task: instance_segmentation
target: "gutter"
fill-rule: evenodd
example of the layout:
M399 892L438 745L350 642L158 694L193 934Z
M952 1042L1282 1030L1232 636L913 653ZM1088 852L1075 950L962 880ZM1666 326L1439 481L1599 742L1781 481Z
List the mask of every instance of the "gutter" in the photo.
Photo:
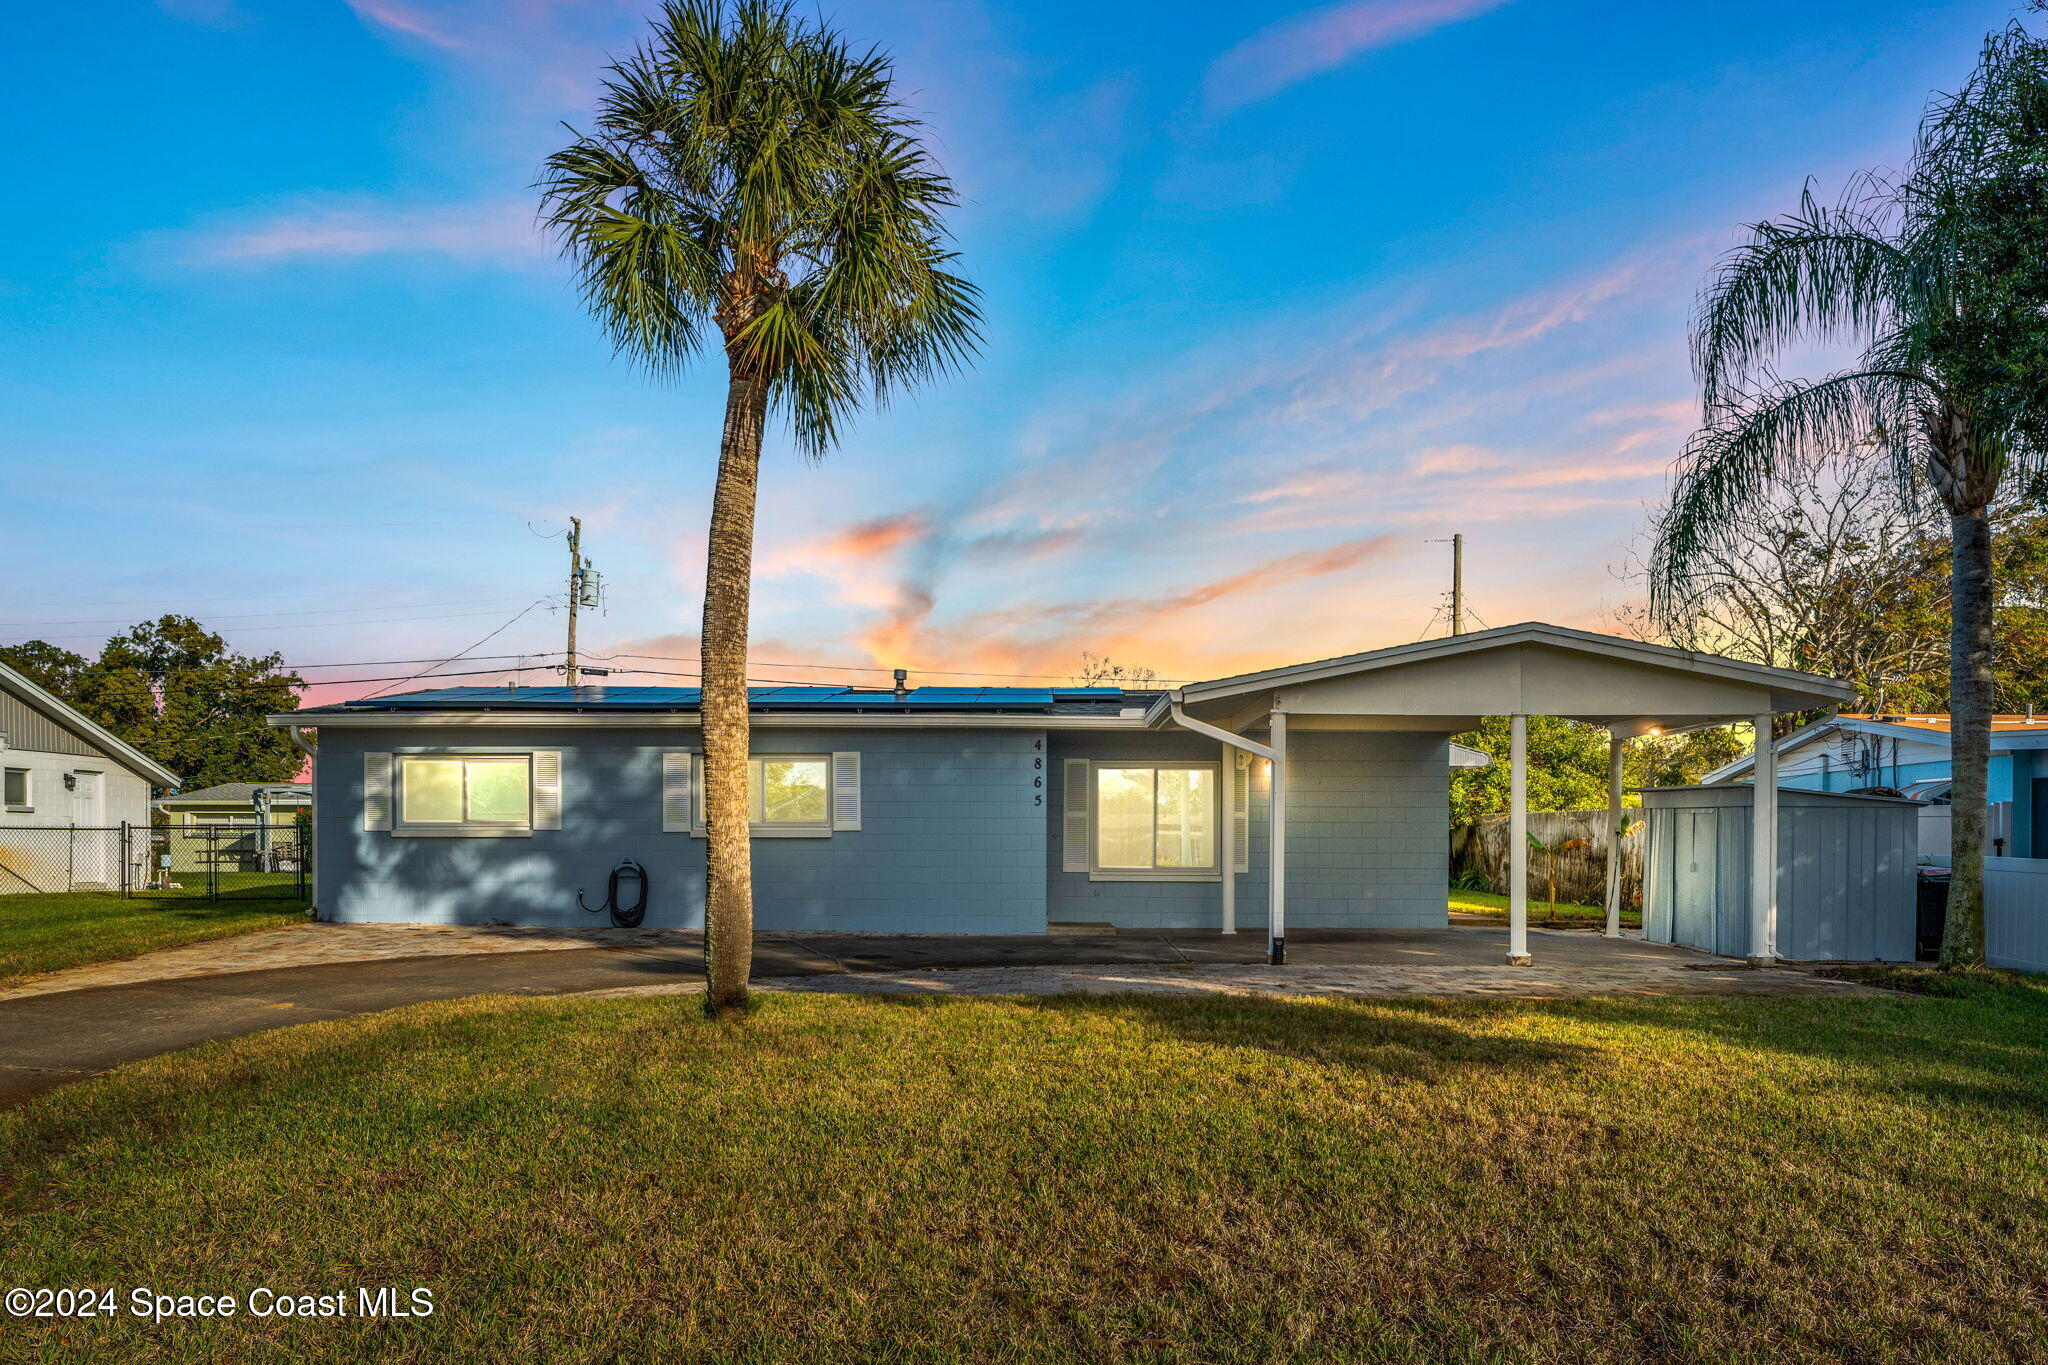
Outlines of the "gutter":
M379 729L424 727L453 728L701 728L698 713L626 712L372 712L324 714L290 713L267 717L267 724L281 728L366 728ZM918 729L1139 730L1149 728L1144 714L1135 712L1128 716L1086 716L1002 713L987 715L960 713L941 715L772 713L752 716L749 725L758 728L861 729Z
M1186 715L1180 702L1178 692L1168 696L1169 713L1177 724L1191 731L1219 741L1226 745L1271 761L1276 757L1272 748Z

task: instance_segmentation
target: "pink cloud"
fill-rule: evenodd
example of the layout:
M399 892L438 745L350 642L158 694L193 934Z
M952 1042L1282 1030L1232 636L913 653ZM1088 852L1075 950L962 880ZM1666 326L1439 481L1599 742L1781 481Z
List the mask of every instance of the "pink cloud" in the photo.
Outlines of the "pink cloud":
M215 264L262 264L294 258L346 259L377 255L429 255L479 263L518 265L543 261L548 254L529 203L446 206L427 209L402 209L379 206L313 209L280 214L244 229L215 233L203 241L195 254L202 261Z
M1360 54L1416 38L1448 24L1497 8L1507 0L1344 0L1340 3L1289 18L1251 35L1217 58L1210 68L1204 85L1207 104L1214 111L1227 111L1263 99L1306 79L1341 66Z
M468 51L474 46L468 39L453 32L446 24L415 6L395 0L345 0L349 8L367 23L383 26L447 51Z

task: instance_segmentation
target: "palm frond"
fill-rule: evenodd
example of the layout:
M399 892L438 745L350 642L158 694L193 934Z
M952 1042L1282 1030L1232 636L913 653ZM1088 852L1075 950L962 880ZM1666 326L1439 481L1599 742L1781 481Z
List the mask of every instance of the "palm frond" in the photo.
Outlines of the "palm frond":
M1658 522L1650 566L1651 611L1663 620L1686 611L1686 589L1696 564L1713 549L1742 506L1829 457L1860 446L1885 457L1903 482L1917 478L1926 455L1922 415L1942 395L1930 377L1907 370L1858 370L1809 384L1777 382L1725 402L1689 443L1680 461L1671 497Z
M917 120L895 99L891 63L880 51L856 52L823 24L806 22L780 0L667 0L648 44L610 68L591 134L549 159L543 178L544 220L576 267L586 301L617 346L655 369L673 369L693 354L704 326L720 328L731 363L762 379L805 454L823 454L866 394L878 402L964 363L979 345L978 291L955 271L942 217L958 196L916 139Z
M1795 212L1751 226L1751 239L1723 258L1702 293L1693 328L1693 361L1707 407L1712 407L1754 380L1777 351L1791 343L1837 335L1862 335L1889 330L1897 321L1912 277L1910 257L1886 233L1885 213L1890 197L1889 187L1874 178L1862 178L1836 207L1821 204L1808 185Z

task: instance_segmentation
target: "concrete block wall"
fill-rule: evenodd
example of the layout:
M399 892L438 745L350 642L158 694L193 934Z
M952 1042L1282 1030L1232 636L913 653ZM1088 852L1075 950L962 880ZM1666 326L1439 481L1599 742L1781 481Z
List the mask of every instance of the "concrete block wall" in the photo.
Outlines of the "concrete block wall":
M704 840L660 827L661 752L699 747L695 729L530 728L444 730L407 727L383 731L334 728L322 731L316 773L316 905L325 918L354 921L591 926L610 922L577 909L576 893L599 904L611 868L628 856L645 866L652 882L645 927L701 929L705 894ZM1045 925L1045 826L1033 781L1045 736L1035 730L799 730L762 727L753 734L755 753L862 752L863 828L816 838L762 838L753 842L756 926L764 930L838 929L877 932L1038 933ZM538 747L563 753L563 828L520 838L406 838L361 829L363 752L528 752Z
M1448 873L1448 744L1443 735L1295 730L1290 735L1288 923L1290 927L1446 927ZM1216 928L1221 918L1220 882L1092 882L1087 874L1062 872L1060 812L1065 757L1099 760L1174 758L1217 761L1221 743L1184 731L1131 734L1053 733L1047 841L1048 916L1052 920L1104 921L1126 928ZM1264 762L1253 763L1248 870L1237 875L1237 923L1241 930L1265 931L1270 885L1269 780Z
M1397 732L1340 732L1295 729L1289 735L1287 923L1290 929L1316 927L1447 927L1448 843L1448 742L1443 736Z

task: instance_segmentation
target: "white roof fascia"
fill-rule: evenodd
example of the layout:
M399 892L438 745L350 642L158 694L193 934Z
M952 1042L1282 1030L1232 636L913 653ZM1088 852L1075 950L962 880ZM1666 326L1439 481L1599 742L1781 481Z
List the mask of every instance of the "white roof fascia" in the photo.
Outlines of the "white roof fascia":
M1180 689L1184 703L1200 702L1276 686L1294 685L1343 675L1516 644L1538 644L1607 655L1617 659L1710 674L1755 685L1805 692L1842 702L1854 698L1853 686L1829 678L1531 621L1496 629L1389 647L1348 656L1192 684Z
M510 727L515 728L701 728L698 713L569 712L565 713L480 711L448 712L415 712L409 711L311 716L301 713L268 716L268 725L308 728ZM1144 715L1112 716L1008 714L980 715L953 713L940 715L859 713L839 715L776 713L751 717L750 726L764 728L851 729L863 728L948 729L1137 730L1148 728Z
M52 712L60 723L107 749L110 756L123 761L156 785L176 788L180 782L176 775L80 713L5 663L0 663L0 680L26 695L31 706Z

